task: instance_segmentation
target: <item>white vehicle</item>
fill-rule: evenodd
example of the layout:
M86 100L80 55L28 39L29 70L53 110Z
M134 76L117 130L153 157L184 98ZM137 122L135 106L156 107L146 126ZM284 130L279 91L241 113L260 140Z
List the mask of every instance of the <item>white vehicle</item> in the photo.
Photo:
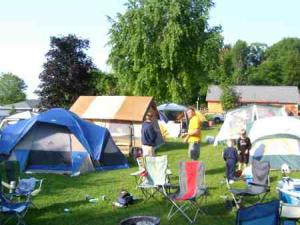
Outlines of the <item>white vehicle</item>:
M214 122L217 123L224 122L224 115L220 113L216 114L214 114L213 117Z

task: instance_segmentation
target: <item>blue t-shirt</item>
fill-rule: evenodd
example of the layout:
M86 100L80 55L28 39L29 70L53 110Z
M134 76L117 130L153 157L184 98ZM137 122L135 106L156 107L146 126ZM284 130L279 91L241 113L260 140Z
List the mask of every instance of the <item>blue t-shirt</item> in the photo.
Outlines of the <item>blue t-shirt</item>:
M155 130L152 122L150 122L145 121L142 125L141 136L141 140L143 145L154 146L155 146L155 142L157 137L157 134Z

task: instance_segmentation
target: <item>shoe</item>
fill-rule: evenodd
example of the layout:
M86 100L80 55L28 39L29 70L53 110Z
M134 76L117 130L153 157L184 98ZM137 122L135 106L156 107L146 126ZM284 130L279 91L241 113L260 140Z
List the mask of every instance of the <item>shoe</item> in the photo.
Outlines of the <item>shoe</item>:
M229 180L229 184L233 184L234 182L234 180Z
M127 207L125 205L121 204L118 202L113 202L113 205L117 207L121 207L119 208Z

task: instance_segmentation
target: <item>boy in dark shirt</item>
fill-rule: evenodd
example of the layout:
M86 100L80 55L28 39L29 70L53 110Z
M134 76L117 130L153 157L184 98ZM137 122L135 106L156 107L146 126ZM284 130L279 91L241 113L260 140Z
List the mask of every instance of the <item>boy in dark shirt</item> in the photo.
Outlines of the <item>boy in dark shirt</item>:
M245 129L242 129L240 132L240 136L237 141L237 146L239 153L239 161L238 170L241 171L247 166L249 159L249 155L251 147L251 142L249 138L250 137L247 137Z
M235 169L238 158L237 150L234 146L233 140L232 139L228 139L230 140L227 140L227 148L224 149L223 154L223 158L226 162L226 177L229 183L230 184L234 183L235 173Z

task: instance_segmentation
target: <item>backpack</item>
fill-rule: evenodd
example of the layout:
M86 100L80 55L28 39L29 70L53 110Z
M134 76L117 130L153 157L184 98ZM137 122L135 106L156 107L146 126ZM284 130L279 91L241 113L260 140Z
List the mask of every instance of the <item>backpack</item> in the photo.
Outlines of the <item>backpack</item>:
M117 197L117 202L123 206L128 206L128 204L132 204L133 202L133 197L130 193L125 190L124 190L120 192L118 198Z

